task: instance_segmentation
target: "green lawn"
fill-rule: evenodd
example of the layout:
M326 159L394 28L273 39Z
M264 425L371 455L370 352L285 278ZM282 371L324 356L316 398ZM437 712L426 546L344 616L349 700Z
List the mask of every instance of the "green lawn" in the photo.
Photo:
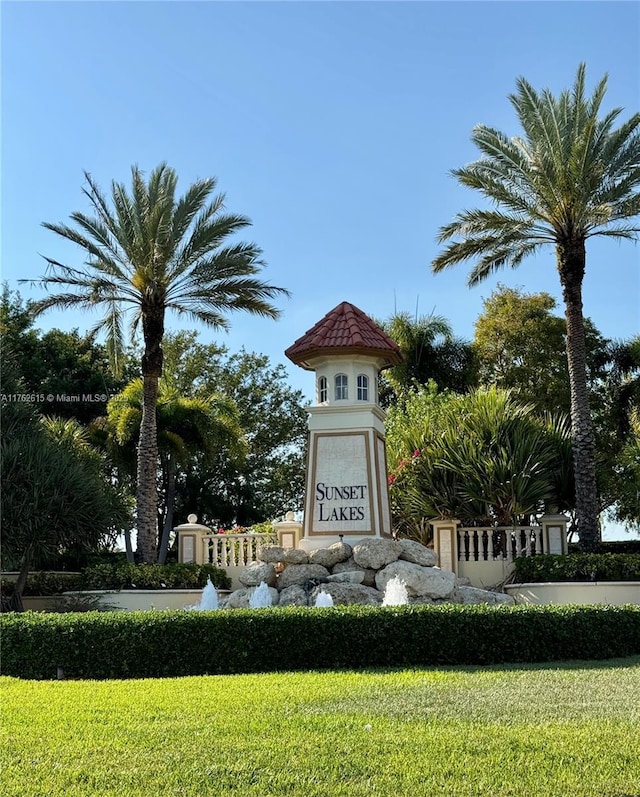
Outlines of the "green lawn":
M93 682L39 682L0 678L2 700L0 793L5 797L94 797L101 795L184 797L213 795L319 797L379 795L417 797L472 795L535 797L621 797L640 795L640 657L607 662L390 671L275 674Z

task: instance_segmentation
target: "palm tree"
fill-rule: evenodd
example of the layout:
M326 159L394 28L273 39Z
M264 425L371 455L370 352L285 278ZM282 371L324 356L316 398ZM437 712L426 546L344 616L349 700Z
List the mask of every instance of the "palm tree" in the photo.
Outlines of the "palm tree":
M620 438L628 435L631 429L631 415L634 410L640 411L640 335L636 335L627 341L619 341L612 344L610 351L612 366L610 378L613 408L617 421L616 430Z
M243 459L247 450L244 433L239 423L237 406L229 398L216 394L191 397L182 395L168 374L164 374L159 383L157 410L157 426L159 457L159 472L162 496L162 511L159 517L162 527L161 539L158 551L159 564L165 563L172 527L179 469L185 469L193 461L195 449L202 454L201 462L211 462L223 447L235 461ZM143 407L143 381L136 378L108 402L106 419L101 419L100 429L103 433L104 442L114 455L114 462L125 463L133 442L139 437Z
M43 223L46 228L81 247L87 255L83 267L74 268L47 257L48 269L38 284L48 290L64 289L34 304L36 314L52 308L100 309L104 314L92 331L107 331L106 343L113 367L118 371L123 347L123 324L129 310L132 335L141 324L144 346L141 366L143 382L143 409L137 456L137 530L139 551L144 562L155 561L157 532L157 494L156 483L158 452L156 418L158 382L163 370L163 340L166 314L168 310L218 329L228 329L227 312L238 310L276 319L280 313L269 301L288 292L255 278L264 265L259 247L251 243L228 243L229 237L251 224L247 217L224 213L224 194L213 195L216 178L201 179L192 184L181 198L176 197L177 174L163 162L150 175L147 182L137 166L132 167L132 184L130 193L123 183L112 182L110 204L89 173L85 172L87 187L82 190L91 203L93 215L75 212L70 216L75 225Z
M471 345L454 335L450 324L443 316L433 315L412 318L406 311L393 314L388 320L379 322L380 327L401 347L403 355L402 363L387 370L381 375L380 402L386 408L417 385L423 385L433 379L440 389L452 389L462 393L469 388L474 380L474 359Z
M586 239L598 235L635 240L640 229L630 221L640 213L640 114L636 113L616 129L613 124L623 109L615 109L600 118L599 113L606 89L606 75L598 84L591 98L585 96L585 64L580 65L573 88L555 97L547 88L538 94L523 77L517 80L517 93L510 96L525 136L509 138L500 131L481 125L474 127L472 138L484 157L452 173L462 184L479 191L495 205L495 209L462 210L451 224L440 228L439 243L454 239L432 263L434 273L466 260L476 261L467 280L471 287L505 266L515 267L545 244L555 245L557 267L564 299L567 328L566 346L571 394L571 418L576 494L576 514L581 545L585 550L594 548L599 538L595 448L586 377L585 333L582 306L582 286L586 262Z

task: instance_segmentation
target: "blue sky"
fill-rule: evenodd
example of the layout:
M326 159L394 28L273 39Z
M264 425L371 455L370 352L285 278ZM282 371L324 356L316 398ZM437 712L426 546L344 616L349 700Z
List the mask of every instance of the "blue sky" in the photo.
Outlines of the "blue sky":
M312 396L313 377L284 358L284 350L335 305L347 299L375 318L387 318L395 311L444 314L459 335L471 339L474 322L497 281L560 296L552 249L473 289L467 288L465 265L439 275L429 273L439 227L478 198L456 184L449 171L477 158L469 135L475 123L486 123L513 135L519 132L508 97L521 74L537 87L559 90L572 84L579 61L587 62L590 89L605 72L610 75L605 107L624 106L623 119L638 109L640 6L629 2L20 2L2 3L2 279L17 288L17 280L43 274L42 253L78 266L82 253L40 226L41 221L63 222L73 210L88 210L81 191L84 168L107 190L112 178L127 181L133 162L148 171L164 159L177 170L183 190L197 177L216 175L230 211L249 215L254 225L243 235L261 245L268 265L263 278L292 292L279 322L232 315L230 334L200 329L201 340L223 342L234 352L242 346L286 364L291 384ZM596 239L590 243L584 291L585 311L607 337L626 338L640 329L638 248L632 244ZM94 318L55 311L41 318L40 326L87 329ZM22 284L25 297L41 295ZM168 329L185 326L172 317Z

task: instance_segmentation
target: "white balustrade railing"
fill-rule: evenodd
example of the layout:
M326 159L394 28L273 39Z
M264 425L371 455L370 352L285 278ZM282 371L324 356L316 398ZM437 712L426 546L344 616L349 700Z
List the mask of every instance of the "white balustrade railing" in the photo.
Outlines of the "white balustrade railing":
M204 535L201 542L203 546L203 561L222 568L233 567L242 567L257 559L258 549L264 545L277 543L277 533L233 533L217 534L213 533Z
M462 527L457 529L458 541L458 561L490 561L501 560L511 562L516 558L522 556L531 556L544 553L542 529L540 526L518 526L514 527Z

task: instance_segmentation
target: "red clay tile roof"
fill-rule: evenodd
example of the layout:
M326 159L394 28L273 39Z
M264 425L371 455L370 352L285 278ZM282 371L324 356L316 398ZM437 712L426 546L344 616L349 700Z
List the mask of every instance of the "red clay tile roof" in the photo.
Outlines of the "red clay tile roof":
M399 347L390 337L361 310L348 302L343 302L327 314L301 337L294 342L285 352L286 356L295 363L308 370L313 370L312 360L320 356L334 354L343 355L363 354L377 356L385 361L383 367L388 367L400 363L403 357Z

